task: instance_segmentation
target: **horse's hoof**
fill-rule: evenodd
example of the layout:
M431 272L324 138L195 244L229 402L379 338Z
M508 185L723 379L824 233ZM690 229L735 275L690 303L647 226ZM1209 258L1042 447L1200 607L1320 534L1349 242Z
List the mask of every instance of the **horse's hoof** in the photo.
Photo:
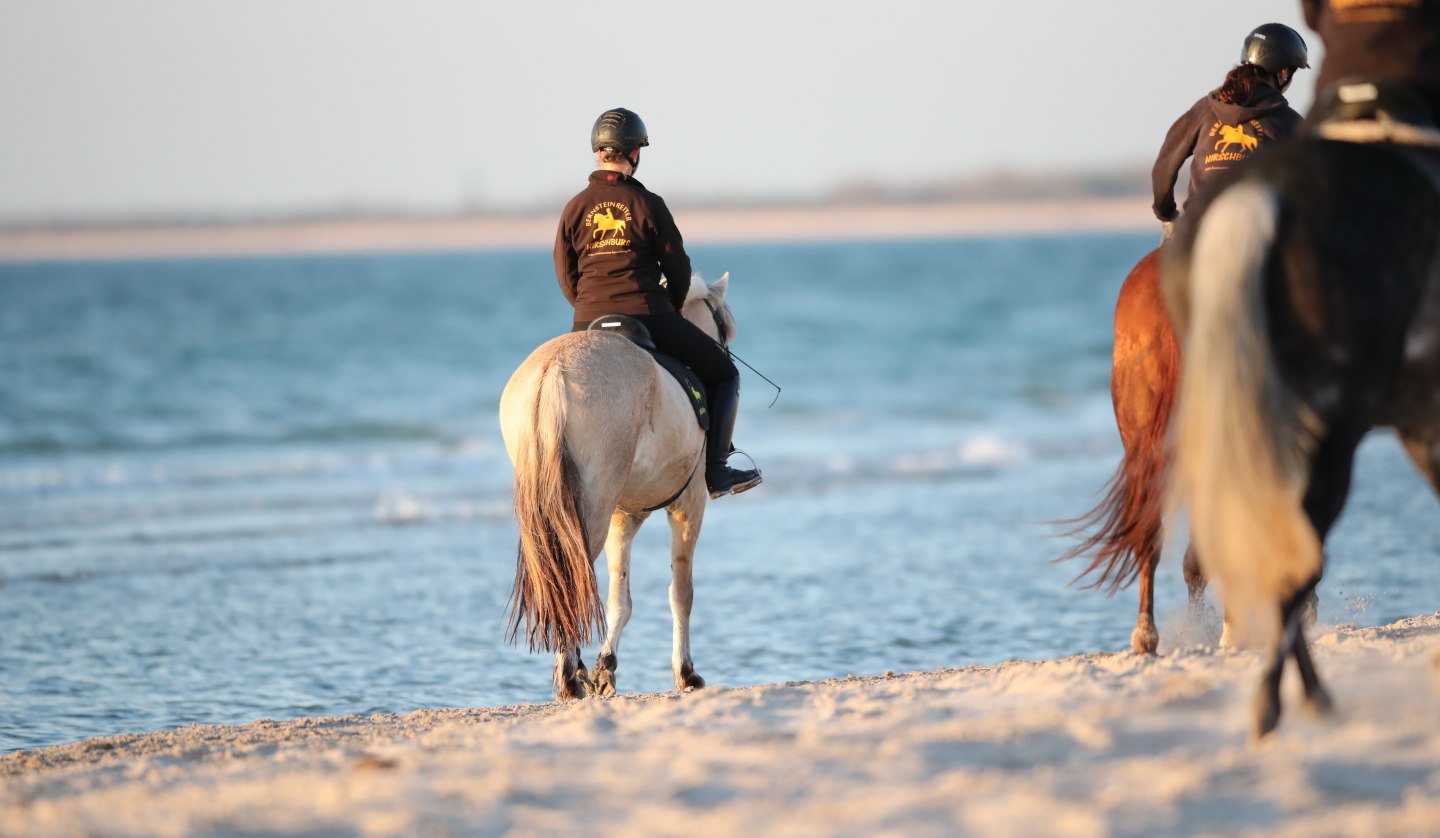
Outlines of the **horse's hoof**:
M588 685L579 679L575 679L562 687L557 687L555 695L556 701L561 702L573 701L585 698L589 692Z
M1305 695L1306 707L1314 714L1318 716L1330 716L1334 711L1334 704L1327 690L1321 685L1317 684L1313 692Z
M682 692L688 689L701 689L705 687L705 682L703 678L694 672L693 665L688 662L681 667L675 678L676 689Z
M1159 635L1153 623L1138 623L1131 634L1131 645L1134 652L1141 655L1155 655L1158 649Z
M615 674L612 670L598 669L593 672L591 683L592 694L601 697L608 697L616 694L616 685Z
M1278 725L1281 710L1278 698L1270 695L1263 687L1255 698L1253 738L1258 740L1270 734Z
M566 702L585 698L592 692L590 680L583 666L570 678L557 679L555 683L555 697L557 702Z

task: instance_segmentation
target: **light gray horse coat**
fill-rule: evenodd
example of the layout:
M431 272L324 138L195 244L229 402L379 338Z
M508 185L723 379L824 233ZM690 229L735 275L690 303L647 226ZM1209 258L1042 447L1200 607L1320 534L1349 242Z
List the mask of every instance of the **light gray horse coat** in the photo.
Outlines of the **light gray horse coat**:
M557 700L614 694L619 639L631 613L630 567L632 539L651 511L664 506L672 529L670 600L674 623L672 667L677 690L705 685L695 672L689 646L693 556L708 498L704 475L705 437L682 385L643 349L616 335L591 331L563 334L538 347L513 373L500 399L500 423L507 450L515 469L514 502L520 537L511 612L510 640L516 640L522 628L531 651L556 651L554 683ZM729 274L711 285L694 276L681 313L715 340L733 339L736 326L724 300ZM603 547L608 560L609 594L603 611L593 564ZM587 672L580 658L581 648L602 632L605 636L593 674Z

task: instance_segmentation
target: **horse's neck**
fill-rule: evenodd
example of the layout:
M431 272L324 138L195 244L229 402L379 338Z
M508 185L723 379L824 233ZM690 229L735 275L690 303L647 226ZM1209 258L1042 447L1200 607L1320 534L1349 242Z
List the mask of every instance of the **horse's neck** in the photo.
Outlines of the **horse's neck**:
M685 319L698 328L713 340L719 341L718 333L721 315L717 311L712 311L707 304L704 297L690 299L681 308L680 313Z

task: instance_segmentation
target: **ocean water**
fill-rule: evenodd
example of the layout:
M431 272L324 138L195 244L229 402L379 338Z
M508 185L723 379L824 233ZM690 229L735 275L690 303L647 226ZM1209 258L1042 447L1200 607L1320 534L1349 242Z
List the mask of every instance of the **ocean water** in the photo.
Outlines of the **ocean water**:
M548 701L551 659L504 644L504 610L515 566L510 477L495 414L507 376L535 345L568 328L569 310L555 287L548 252L494 252L0 265L0 752L109 734L274 718ZM1111 310L1125 273L1153 242L1149 234L693 247L694 265L711 280L730 271L739 356L783 387L783 393L747 370L737 440L766 471L763 487L709 506L697 553L692 642L698 672L724 687L1127 649L1136 607L1133 590L1111 598L1069 583L1080 567L1050 561L1070 545L1049 522L1087 511L1120 456L1108 395ZM1389 435L1374 434L1362 448L1350 504L1331 540L1320 620L1372 625L1440 608L1440 522L1434 499ZM658 515L639 533L633 567L634 614L620 648L619 688L627 693L669 690L668 528ZM1184 609L1178 561L1171 555L1160 570L1157 612L1168 644Z

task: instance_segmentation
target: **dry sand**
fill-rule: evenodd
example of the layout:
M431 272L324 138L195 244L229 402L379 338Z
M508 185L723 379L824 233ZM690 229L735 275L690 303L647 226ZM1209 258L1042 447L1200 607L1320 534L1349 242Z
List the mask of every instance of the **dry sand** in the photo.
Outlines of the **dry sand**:
M526 217L484 217L424 220L358 221L65 230L0 230L0 262L12 261L296 253L490 250L500 248L550 249L555 233L556 215ZM1159 229L1145 197L993 203L906 204L691 211L677 210L677 222L689 243L895 239L1069 231L1078 232Z
M1288 714L1277 733L1261 743L1248 741L1248 707L1260 659L1257 653L1188 648L1150 659L1124 653L862 678L495 708L422 711L403 716L319 718L109 737L0 758L0 833L7 835L224 835L269 833L325 835L989 835L1440 835L1440 617L1439 613L1373 629L1340 628L1317 632L1316 659L1337 700L1337 715L1321 720L1301 712L1293 680L1287 680Z

